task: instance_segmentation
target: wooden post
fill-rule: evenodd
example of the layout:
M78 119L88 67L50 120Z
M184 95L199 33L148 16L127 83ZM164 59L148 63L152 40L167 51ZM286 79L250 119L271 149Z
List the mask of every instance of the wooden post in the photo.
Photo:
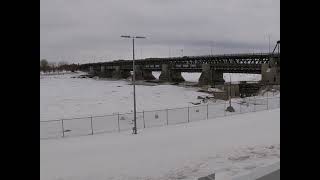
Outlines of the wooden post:
M62 122L62 130L63 138L65 136L64 133L64 126L63 119L61 120Z
M210 104L207 104L207 121L208 119L208 105Z
M143 124L144 128L146 128L145 124L144 113L144 109L143 112Z
M267 92L267 111L269 108L269 104L268 106L269 101L268 98L269 100L268 95L268 90Z
M91 123L91 135L93 135L93 128L92 115L90 119Z
M119 119L120 121L119 113L118 111L118 132L120 132L120 122Z
M254 112L256 112L256 98L254 96Z
M166 109L166 114L167 126L168 124L168 109Z
M190 122L189 115L189 105L188 108L188 122L187 120L188 124Z

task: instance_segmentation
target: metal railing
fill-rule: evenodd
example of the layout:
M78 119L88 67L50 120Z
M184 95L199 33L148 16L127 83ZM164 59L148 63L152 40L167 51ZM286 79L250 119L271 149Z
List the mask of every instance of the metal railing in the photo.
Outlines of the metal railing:
M254 97L234 99L232 101L232 105L236 112L231 112L225 111L230 102L226 101L221 103L208 103L204 105L198 105L180 108L167 109L137 112L137 128L139 129L163 126L185 123L202 120L214 119L220 117L265 110L279 108L280 106L280 97L271 96L267 97ZM113 132L130 131L133 127L133 113L118 113L113 115L95 116L55 120L40 121L40 139L56 138L65 137L97 134L102 133Z

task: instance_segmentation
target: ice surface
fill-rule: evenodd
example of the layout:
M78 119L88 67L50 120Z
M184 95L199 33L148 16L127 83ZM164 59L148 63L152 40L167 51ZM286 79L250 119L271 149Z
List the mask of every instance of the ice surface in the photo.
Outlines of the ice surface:
M84 117L94 115L107 115L118 112L123 113L133 112L133 96L132 87L129 82L123 81L86 79L70 78L78 74L70 73L72 74L56 75L42 75L40 78L40 121L46 120L61 119L77 117ZM185 107L191 105L191 102L198 102L197 96L207 96L208 94L196 91L199 89L190 87L186 88L172 85L162 85L152 86L136 85L136 91L137 111L145 110L146 111L170 108ZM200 75L200 73L182 73L186 80L192 82L197 82ZM232 80L240 80L245 78L251 80L257 79L258 75L250 75L232 74ZM152 72L158 78L161 72ZM229 79L227 75L226 81Z

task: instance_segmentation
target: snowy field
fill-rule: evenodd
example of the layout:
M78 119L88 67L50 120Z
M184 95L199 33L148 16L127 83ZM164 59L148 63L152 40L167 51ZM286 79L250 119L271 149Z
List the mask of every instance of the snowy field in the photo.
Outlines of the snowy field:
M103 115L115 113L125 113L132 112L133 103L132 86L126 81L99 80L71 78L72 76L76 76L78 74L66 74L62 75L40 75L40 121L48 120L61 119L77 117L84 117L94 115ZM199 102L196 96L207 95L206 93L197 92L198 88L188 88L171 85L162 85L152 86L136 85L137 105L137 111L147 110L154 110L170 108L185 107L191 105L191 102ZM232 74L232 81L248 80L255 81L262 79L260 75L236 74ZM193 82L197 82L200 76L200 73L182 73L183 77L188 81ZM229 79L229 75L224 73L224 78L227 82ZM161 72L154 72L155 77L158 78Z
M214 173L215 171L217 180L225 179L231 179L240 175L245 174L259 167L267 166L280 161L280 109L262 111L236 115L163 127L142 129L137 135L133 135L128 131L118 133L104 134L99 134L92 136L70 137L71 138L42 140L40 142L40 172L41 180L87 180L91 179L100 180L167 180L179 179L194 180L200 177Z

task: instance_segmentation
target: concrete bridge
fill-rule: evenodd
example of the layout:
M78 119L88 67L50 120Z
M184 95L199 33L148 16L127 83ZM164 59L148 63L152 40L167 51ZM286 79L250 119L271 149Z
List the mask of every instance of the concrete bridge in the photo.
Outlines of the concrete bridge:
M224 83L223 77L223 73L239 73L258 74L262 74L262 81L273 83L280 83L280 51L279 53L235 54L214 55L208 56L192 56L160 58L148 58L135 60L136 80L152 80L156 78L152 75L152 71L162 71L158 81L167 82L181 82L185 79L181 76L181 72L201 72L201 75L199 79L199 85L215 85ZM118 60L114 61L84 64L80 65L80 70L89 72L91 74L101 77L120 79L123 78L127 78L131 75L130 73L133 69L132 60Z

